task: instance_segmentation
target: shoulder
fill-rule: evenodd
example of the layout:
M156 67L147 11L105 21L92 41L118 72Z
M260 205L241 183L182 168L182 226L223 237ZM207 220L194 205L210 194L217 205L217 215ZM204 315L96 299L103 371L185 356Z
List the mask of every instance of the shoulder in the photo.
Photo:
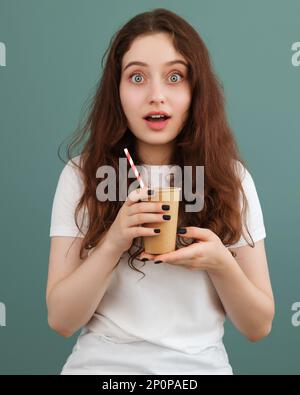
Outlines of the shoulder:
M245 233L246 231L245 225L247 225L253 240L255 242L262 239L266 237L266 235L262 210L259 197L257 191L256 187L251 174L241 162L235 161L236 169L240 178L243 190L247 201L246 214L243 220L243 229ZM238 247L248 244L242 235L240 240L232 246ZM241 213L244 206L244 201L241 194L240 199L240 203Z
M247 184L252 179L251 175L248 170L239 160L235 160L234 164L235 166L235 170L239 177L242 183L243 184Z
M81 154L70 159L65 165L61 172L60 177L62 180L74 182L82 183L81 166Z
M75 172L79 173L79 168L83 167L82 166L81 161L81 155L78 155L72 158L66 163L64 168L63 171L68 172L72 172L77 171Z
M257 206L260 206L257 189L253 178L250 172L240 161L235 161L236 169L240 178L242 187L248 201L248 203L257 209Z
M61 171L58 181L56 191L57 199L79 199L83 192L84 188L84 184L80 168L81 168L81 158L79 154L78 156L71 158L65 165Z
M84 184L81 177L80 165L80 155L69 160L61 171L53 201L51 219L50 236L67 236L82 237L78 233L78 229L74 219L76 208L84 192ZM83 209L80 211L78 219L80 224L82 217L84 221L82 229L86 229L88 219Z
M250 172L241 162L236 160L235 163L235 168L238 175L240 179L242 187L246 195L250 198L255 194L256 194L256 187L252 176Z

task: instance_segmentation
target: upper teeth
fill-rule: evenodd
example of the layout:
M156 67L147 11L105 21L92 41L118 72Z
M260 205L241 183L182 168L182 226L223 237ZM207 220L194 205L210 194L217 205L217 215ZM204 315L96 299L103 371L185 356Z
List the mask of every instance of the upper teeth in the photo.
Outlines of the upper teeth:
M161 118L165 117L165 115L161 115L159 114L157 115L150 115L151 118Z

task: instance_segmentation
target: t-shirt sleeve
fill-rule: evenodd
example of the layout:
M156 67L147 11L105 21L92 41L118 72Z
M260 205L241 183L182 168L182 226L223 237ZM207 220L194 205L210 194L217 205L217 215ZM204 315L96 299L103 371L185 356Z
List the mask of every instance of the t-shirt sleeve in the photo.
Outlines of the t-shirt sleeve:
M61 171L55 193L52 207L50 231L50 237L55 236L65 236L84 237L87 230L87 220L85 210L81 209L77 220L80 227L81 227L83 219L82 234L78 229L75 222L75 210L80 199L83 193L83 183L78 169L69 161Z
M263 215L257 191L252 177L248 170L239 162L239 169L242 179L242 186L247 199L248 205L248 209L246 213L246 223L250 234L254 242L256 242L266 237L266 233L264 223ZM240 240L236 243L229 246L232 247L239 247L249 245L245 239L242 234ZM249 243L252 244L252 241L243 222L243 227L244 233ZM242 199L241 201L241 210L242 208Z

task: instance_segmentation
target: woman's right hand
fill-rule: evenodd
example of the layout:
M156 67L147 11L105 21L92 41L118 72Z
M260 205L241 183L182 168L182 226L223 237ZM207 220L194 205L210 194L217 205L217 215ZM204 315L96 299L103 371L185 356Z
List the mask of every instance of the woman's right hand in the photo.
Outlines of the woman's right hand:
M118 249L121 252L127 251L130 247L134 238L142 236L152 236L154 237L160 234L155 232L155 228L150 228L141 226L142 224L149 223L166 222L162 215L166 212L162 208L162 203L157 202L143 201L140 202L141 199L147 199L150 193L148 188L138 188L130 193L118 213L114 221L106 235L106 241L111 245Z

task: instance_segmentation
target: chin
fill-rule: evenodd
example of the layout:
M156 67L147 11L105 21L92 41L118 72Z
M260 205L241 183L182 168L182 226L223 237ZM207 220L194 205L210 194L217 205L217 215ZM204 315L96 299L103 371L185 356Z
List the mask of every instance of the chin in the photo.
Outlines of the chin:
M140 139L140 140L145 143L152 144L165 144L169 143L174 140L174 137L170 136L166 136L166 135L163 136L161 132L154 132L158 134L146 140L144 135L142 139Z

